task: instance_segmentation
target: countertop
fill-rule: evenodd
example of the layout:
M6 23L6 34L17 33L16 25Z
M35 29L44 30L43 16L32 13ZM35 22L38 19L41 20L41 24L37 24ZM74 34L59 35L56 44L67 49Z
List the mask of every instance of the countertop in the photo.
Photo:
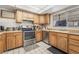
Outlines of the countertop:
M0 34L6 33L15 32L23 32L19 30L15 30L17 31L1 31Z
M67 34L79 35L79 32L71 32L67 30L41 30L43 31L54 32L66 33Z
M47 30L36 30L38 31L42 31L53 32L65 33L68 34L79 35L79 32L71 32L67 30L49 30L45 29ZM15 31L4 31L0 32L0 34L13 32L23 32L21 30L17 30Z

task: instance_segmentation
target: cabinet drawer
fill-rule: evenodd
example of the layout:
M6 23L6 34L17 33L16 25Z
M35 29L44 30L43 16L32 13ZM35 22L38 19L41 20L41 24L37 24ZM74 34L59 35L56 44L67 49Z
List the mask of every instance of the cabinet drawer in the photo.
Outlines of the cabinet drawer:
M67 37L67 34L63 33L58 33L58 36Z
M58 33L54 32L51 32L48 34L52 35L56 35Z
M69 35L69 39L70 38L74 39L79 40L79 36L75 35Z
M69 39L69 44L70 44L74 45L79 46L79 41L78 41L74 39Z
M7 33L7 37L10 36L8 37L13 36L16 34L12 33Z
M22 32L16 32L18 33L14 33L17 35L22 35Z
M71 45L69 45L69 50L72 50L78 52L79 54L79 46ZM69 51L69 52L70 52L71 51Z

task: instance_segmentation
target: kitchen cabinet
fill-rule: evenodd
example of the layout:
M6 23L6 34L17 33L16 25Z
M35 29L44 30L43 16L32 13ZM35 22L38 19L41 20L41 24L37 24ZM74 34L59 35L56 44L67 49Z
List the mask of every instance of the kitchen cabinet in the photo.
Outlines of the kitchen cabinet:
M38 23L42 24L45 24L45 19L44 15L40 15L40 22Z
M23 19L22 16L23 18L22 11L18 10L16 12L16 21L17 23L21 23Z
M34 24L39 24L40 21L39 16L40 15L34 15Z
M45 14L45 24L49 24L50 19L50 15L49 14Z
M12 49L16 47L15 44L15 37L14 33L7 33L7 50Z
M6 43L5 38L5 34L1 34L0 37L0 53L3 53L6 49Z
M32 20L34 19L34 14L26 12L23 12L23 16L22 14L24 20L29 20L27 19Z
M57 48L65 52L68 52L68 45L67 47L68 42L68 38L67 34L62 33L58 33L57 36Z
M20 47L23 46L23 41L22 36L22 32L18 32L14 34L16 34L15 40L16 38L16 42L14 43L16 43L16 47Z
M51 45L65 52L68 52L68 35L63 33L55 32L49 32L49 41L50 45Z
M3 41L3 50L6 51L6 33L2 33L4 34L1 34L1 38Z
M79 54L79 36L75 35L69 35L69 53L72 54Z
M36 42L40 42L42 39L42 31L35 31L35 36Z
M43 14L45 15L40 15L40 24L49 24L50 16L49 14Z
M19 33L15 32L10 32L12 33L7 33L7 50L8 50L19 47L23 45L22 34L22 32L17 32Z
M57 33L55 32L49 32L49 44L55 47L57 46Z
M24 20L27 19L28 15L26 12L24 12L22 13L23 17L22 17Z
M28 13L28 17L27 15L28 19L33 19L34 18L34 14L30 13Z

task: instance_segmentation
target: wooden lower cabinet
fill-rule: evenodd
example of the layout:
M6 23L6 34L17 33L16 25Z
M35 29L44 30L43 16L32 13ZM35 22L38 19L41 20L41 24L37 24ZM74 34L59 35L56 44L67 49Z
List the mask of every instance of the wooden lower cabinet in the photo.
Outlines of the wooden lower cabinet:
M68 35L63 33L55 32L49 32L49 41L50 45L51 45L65 52L68 52Z
M15 48L15 37L14 33L10 32L12 33L8 33L6 34L7 42L7 50Z
M6 43L5 38L5 34L1 34L0 37L0 53L3 53L6 49Z
M69 53L72 54L79 54L79 36L77 35L69 35Z
M23 46L23 45L22 32L10 32L8 33L9 32L0 34L0 53L3 53L5 51L19 47Z
M16 47L15 44L15 37L14 36L12 37L7 37L7 50L12 49Z
M49 41L50 45L51 45L55 47L57 46L57 33L55 32L49 32Z
M16 32L16 37L15 40L16 38L15 42L16 40L15 44L16 42L16 47L20 47L23 46L23 41L22 36L22 32L18 32L17 34Z
M42 31L35 31L35 34L36 42L38 42L42 40Z
M19 47L23 45L22 34L22 32L15 32L11 33L7 33L7 50L8 50Z
M59 36L58 35L57 42L57 48L65 52L68 52L68 48L67 43L68 45L67 38Z
M2 49L4 49L3 44L3 39L2 41L0 37L0 52L1 54L4 50Z

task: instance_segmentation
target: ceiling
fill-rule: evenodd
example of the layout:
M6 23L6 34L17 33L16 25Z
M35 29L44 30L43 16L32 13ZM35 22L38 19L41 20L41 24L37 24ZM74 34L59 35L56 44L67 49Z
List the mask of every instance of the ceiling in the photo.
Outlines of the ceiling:
M50 8L54 6L50 5L16 5L16 8L18 8L29 11L40 14L44 11L49 9Z
M0 5L0 9L1 9L14 10L19 9L31 12L41 14L50 13L55 12L64 8L69 7L69 5Z
M40 11L47 7L49 7L49 5L29 5L27 6L35 9L38 11Z

